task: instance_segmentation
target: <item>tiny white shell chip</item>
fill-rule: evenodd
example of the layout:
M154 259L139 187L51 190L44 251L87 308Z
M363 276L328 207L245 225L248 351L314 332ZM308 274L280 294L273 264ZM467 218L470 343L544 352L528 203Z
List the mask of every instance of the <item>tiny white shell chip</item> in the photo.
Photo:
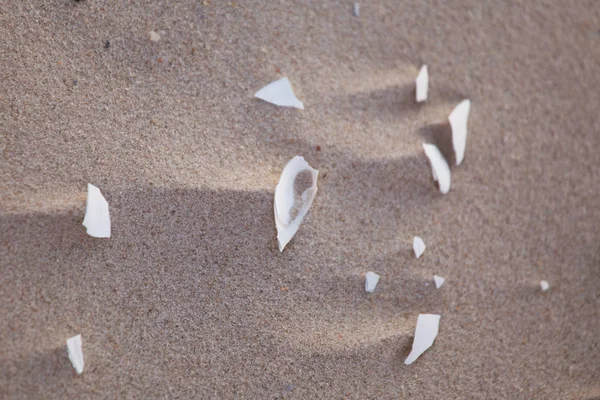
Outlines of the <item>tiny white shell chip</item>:
M277 231L277 236L280 253L284 249L287 244L293 237L297 231L303 219L311 206L317 191L317 186L318 170L313 169L302 156L296 156L287 163L283 171L278 184L275 190L274 207L274 212ZM294 185L297 175L304 171L309 171L311 175L312 183L311 187L305 190L301 195L302 205L293 219L291 214L295 204Z
M87 234L93 237L100 238L109 238L111 235L111 227L109 211L109 207L107 202L97 187L89 183L88 185L86 213L82 225L86 227Z
M439 187L441 193L446 194L450 190L451 182L451 175L450 170L448 164L439 150L435 145L431 144L423 143L423 148L431 164L434 180L438 181Z
M360 4L356 2L353 5L353 11L354 15L358 17L360 13Z
M460 165L463 160L466 147L467 133L467 125L470 109L471 102L467 99L457 105L448 117L452 132L452 140L453 146L456 156L456 165Z
M273 82L259 90L254 96L258 98L273 104L284 107L292 107L300 109L304 109L303 104L300 100L297 99L294 93L290 82L287 77L285 77Z
M84 367L84 361L82 349L82 339L80 334L67 339L67 348L68 356L74 368L78 374L82 374Z
M416 327L413 344L411 352L404 362L407 365L411 364L428 349L431 347L438 333L439 327L440 315L430 314L419 314Z
M427 65L423 65L419 72L415 81L416 87L416 102L423 102L427 100L428 94L428 82L429 78Z
M437 275L434 275L433 277L436 288L437 289L438 289L444 284L445 280L446 279L442 277Z
M159 41L161 37L160 36L157 32L153 31L150 31L150 40L154 42L158 42Z
M377 274L371 271L370 271L366 273L365 282L365 289L367 292L372 293L377 285L380 278L381 277Z
M549 290L550 286L547 280L541 280L540 283L540 287L543 292Z
M426 246L422 238L416 235L413 239L413 248L415 255L417 259L422 255L426 248Z

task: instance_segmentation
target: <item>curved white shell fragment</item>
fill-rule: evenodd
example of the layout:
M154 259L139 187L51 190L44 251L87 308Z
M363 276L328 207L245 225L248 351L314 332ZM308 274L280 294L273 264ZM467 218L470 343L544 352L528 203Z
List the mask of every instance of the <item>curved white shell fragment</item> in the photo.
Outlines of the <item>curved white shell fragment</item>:
M416 87L416 102L423 102L427 100L428 94L428 84L429 78L427 65L423 65L419 72L415 81Z
M431 144L423 143L423 148L431 164L434 180L438 181L439 187L441 193L446 194L450 190L451 182L451 175L450 170L448 164L439 150L435 145Z
M381 277L377 274L371 271L370 271L366 273L365 282L365 289L367 292L372 293L377 285L380 278Z
M303 219L311 206L317 191L317 186L318 170L313 169L302 156L296 156L287 163L283 171L278 184L275 190L274 205L274 212L277 231L277 236L280 253L284 249L287 244L293 237L297 231ZM301 196L302 204L295 217L292 220L291 212L295 204L294 187L294 183L298 174L304 171L309 171L311 175L312 181L311 187L305 190Z
M467 133L467 125L470 109L471 102L467 99L459 103L449 115L448 119L451 126L453 147L456 155L456 165L460 165L463 160L466 147Z
M70 338L66 340L68 356L74 368L78 374L82 374L84 367L84 361L82 349L82 339L80 334L79 334Z
M297 99L294 93L290 82L287 77L284 77L267 85L255 93L255 97L276 105L284 107L292 107L300 109L304 109L303 103Z
M422 238L416 235L413 239L413 248L415 255L417 259L422 255L426 248L426 246Z
M405 365L410 365L421 355L428 349L431 347L438 333L439 327L440 315L430 314L419 314L416 327L413 344L411 352L404 362Z
M436 289L438 289L444 284L445 280L446 279L442 277L437 275L433 275L434 282L436 287Z
M110 238L111 234L111 227L109 211L109 207L107 202L97 187L91 184L88 184L86 213L82 225L86 227L87 234L93 237L100 238Z
M540 283L540 287L542 291L543 292L544 292L550 289L550 285L549 285L548 281L545 280L541 280Z

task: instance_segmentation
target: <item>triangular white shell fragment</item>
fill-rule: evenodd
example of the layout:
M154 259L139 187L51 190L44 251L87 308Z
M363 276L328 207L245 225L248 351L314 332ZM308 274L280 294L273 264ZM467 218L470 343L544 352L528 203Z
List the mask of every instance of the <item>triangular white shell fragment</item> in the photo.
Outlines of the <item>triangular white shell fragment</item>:
M109 238L111 235L111 227L108 203L103 196L98 188L92 184L88 184L87 200L86 213L82 225L86 227L88 235L98 238Z
M286 107L292 107L302 109L304 109L302 102L297 99L294 93L290 82L286 76L264 87L254 94L255 97L276 105Z
M278 184L275 190L274 211L276 225L279 250L282 251L298 230L302 221L309 209L317 192L317 186L318 170L313 169L302 156L296 156L287 163L283 171ZM301 197L302 203L296 215L293 219L291 214L295 204L294 185L297 175L304 171L309 171L312 179L312 185L302 193Z
M460 165L463 160L466 147L467 133L467 125L470 109L471 102L467 99L458 104L450 114L448 118L451 126L453 147L456 155L456 165Z
M436 288L437 289L438 289L444 284L445 280L446 279L442 277L437 275L434 275L433 277Z
M416 327L413 344L411 352L404 362L407 365L411 364L430 347L431 347L438 333L439 325L440 315L430 314L419 314Z
M157 32L153 31L150 31L150 40L154 42L158 42L159 41L161 37L160 36Z
M354 15L358 17L360 13L360 4L356 2L353 5L353 11Z
M366 273L365 282L365 290L371 294L374 290L380 278L381 277L377 274L371 271L370 271Z
M67 346L68 356L74 368L78 374L82 374L84 367L84 361L82 349L82 339L80 334L79 334L70 338L66 340Z
M550 286L547 280L541 280L540 283L540 287L543 292L549 290Z
M429 78L427 65L423 65L419 72L415 81L416 87L416 102L423 102L427 100L428 94L428 82Z
M439 150L435 145L431 144L424 143L423 148L431 164L434 180L438 181L439 187L441 193L446 194L450 190L451 182L451 175L450 170L448 164Z
M413 239L413 248L415 255L418 260L425 250L426 246L422 238L416 235Z

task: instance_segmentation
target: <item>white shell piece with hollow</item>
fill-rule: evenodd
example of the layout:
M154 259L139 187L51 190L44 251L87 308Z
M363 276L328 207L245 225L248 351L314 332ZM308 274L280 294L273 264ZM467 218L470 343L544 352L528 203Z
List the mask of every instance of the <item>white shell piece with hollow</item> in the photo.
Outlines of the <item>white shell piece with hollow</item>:
M451 126L453 147L456 155L456 165L460 165L463 160L466 147L467 133L468 133L467 126L471 102L467 99L458 104L450 114L448 118Z
M353 12L356 17L358 17L360 13L360 4L357 2L356 1L353 5Z
M274 212L277 231L277 235L279 250L282 251L298 230L303 219L311 206L317 191L317 186L318 170L313 169L302 156L296 156L287 163L283 171L278 184L275 190L274 207ZM305 190L301 196L302 204L294 218L291 217L291 212L295 204L294 185L297 175L304 171L308 171L311 173L312 183L311 187Z
M431 347L438 333L439 327L440 315L430 314L419 314L416 327L412 349L409 355L404 362L406 366L411 364L428 349Z
M439 150L435 145L431 144L423 143L423 148L431 164L434 180L438 181L439 187L441 193L446 194L450 190L451 182L451 175L450 170L448 164Z
M437 275L434 275L433 277L436 288L437 289L438 289L444 284L445 280L446 279L442 277Z
M273 82L256 92L254 96L258 98L273 104L284 107L292 107L300 109L304 109L303 103L297 99L294 93L290 82L287 77L285 77Z
M415 255L417 259L422 255L426 248L426 246L422 238L416 235L413 239L413 248Z
M419 72L415 81L416 87L416 102L423 102L427 100L428 94L428 84L429 78L427 65L423 65Z
M80 334L79 334L70 338L66 340L68 356L74 368L78 374L82 374L84 367L84 361L82 349L82 339Z
M547 280L541 280L540 283L540 287L543 292L549 290L550 286Z
M87 189L87 202L86 211L82 225L86 227L87 234L93 237L100 238L110 238L111 234L111 226L108 203L103 196L98 188L92 184L88 184Z
M371 271L368 271L365 277L365 290L370 293L372 293L375 289L377 285L380 278L381 277L377 274Z

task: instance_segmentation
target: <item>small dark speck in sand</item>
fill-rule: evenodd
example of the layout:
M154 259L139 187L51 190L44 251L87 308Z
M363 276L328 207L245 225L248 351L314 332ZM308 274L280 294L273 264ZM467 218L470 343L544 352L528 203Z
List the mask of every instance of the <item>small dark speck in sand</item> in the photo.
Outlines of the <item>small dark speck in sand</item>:
M110 41L108 40L107 39L104 45L104 47L107 51L110 47Z

